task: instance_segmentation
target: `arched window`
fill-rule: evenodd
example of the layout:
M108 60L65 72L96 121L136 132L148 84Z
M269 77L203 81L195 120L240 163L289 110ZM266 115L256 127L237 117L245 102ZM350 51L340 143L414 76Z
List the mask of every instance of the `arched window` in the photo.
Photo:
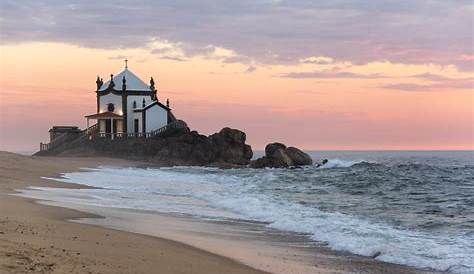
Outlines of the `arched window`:
M134 109L138 106L137 105L136 101L133 101L133 107Z
M108 105L107 103L107 109L109 112L113 112L114 110L114 104L113 103L109 103Z
M142 105L143 109L145 106L145 98L143 98Z

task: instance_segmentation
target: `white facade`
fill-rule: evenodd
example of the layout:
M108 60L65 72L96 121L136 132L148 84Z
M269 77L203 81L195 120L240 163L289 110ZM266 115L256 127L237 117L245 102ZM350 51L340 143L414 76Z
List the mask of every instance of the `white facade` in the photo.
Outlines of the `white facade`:
M126 123L127 133L147 133L163 127L167 125L173 115L170 115L170 109L166 106L158 102L156 96L156 91L152 83L150 87L146 84L130 71L126 67L125 70L113 77L113 86L110 80L103 85L99 79L97 91L98 101L98 116L90 115L96 117L91 119L98 119L99 132L108 134L111 133L123 133ZM113 103L113 112L108 106ZM123 88L123 78L125 78L125 85ZM126 103L121 101L126 99ZM122 108L126 105L126 110ZM114 116L115 114L120 116Z
M112 103L114 106L114 110L113 112L119 115L123 115L122 104L122 96L111 93L99 97L99 113L106 112L108 111L108 104Z
M146 119L145 122L146 126L146 131L150 131L155 130L167 125L168 123L168 111L158 105L155 105L145 110L145 115Z
M143 99L145 99L145 106L148 105L153 102L150 95L130 95L128 96L127 97L127 127L127 132L132 133L134 132L134 119L135 119L133 114L135 109L139 109L143 108ZM136 108L133 108L133 102L136 102ZM141 129L140 132L142 131Z

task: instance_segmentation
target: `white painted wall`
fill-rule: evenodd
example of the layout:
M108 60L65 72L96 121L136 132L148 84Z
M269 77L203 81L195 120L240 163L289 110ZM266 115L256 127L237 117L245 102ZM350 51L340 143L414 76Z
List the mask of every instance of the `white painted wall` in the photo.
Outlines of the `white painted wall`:
M134 119L139 119L139 132L142 132L142 114L139 112L134 112L133 103L135 100L138 109L142 108L143 98L145 98L145 105L149 105L152 101L150 96L144 95L134 95L130 96L127 96L127 111L128 115L127 120L127 132L132 133L134 132ZM154 105L154 106L146 110L146 131L149 132L162 127L166 125L168 119L167 115L167 111L158 105ZM121 115L123 115L122 106L122 96L110 93L99 98L99 112L107 112L107 104L111 103L114 104L114 113ZM105 130L105 124L101 125L101 129ZM119 126L121 132L122 125L117 125Z
M166 125L167 125L167 110L166 110L158 105L155 105L146 110L146 131L149 132L160 128Z
M134 110L133 106L133 102L136 101L137 105L137 109L141 109L142 107L143 98L145 98L145 105L149 105L152 101L150 96L144 95L146 96L140 95L131 95L127 96L127 132L132 133L134 132L134 119L133 110ZM140 122L140 128L141 126L141 113L139 116ZM141 133L141 128L140 131Z
M123 114L122 109L122 96L109 93L109 94L101 96L100 95L99 102L99 111L100 113L109 111L107 109L107 104L111 103L114 104L114 113L121 115Z

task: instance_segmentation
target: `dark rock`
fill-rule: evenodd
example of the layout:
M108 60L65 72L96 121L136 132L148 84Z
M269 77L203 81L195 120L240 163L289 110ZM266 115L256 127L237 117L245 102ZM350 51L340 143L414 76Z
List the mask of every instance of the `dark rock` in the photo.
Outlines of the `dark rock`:
M251 161L250 167L255 168L262 168L266 167L279 168L296 167L294 166L312 165L312 160L310 156L302 151L294 147L287 148L286 145L279 143L271 143L266 146L265 151L265 156L255 160Z
M288 147L286 150L286 154L292 159L295 166L310 165L313 163L312 159L310 156L299 149L294 147Z
M239 130L225 127L220 132L209 136L208 138L211 145L211 150L215 153L217 162L220 162L234 164L247 165L250 161L253 155L252 150L250 146L245 144L246 138L246 134Z
M323 159L320 163L316 163L316 167L320 167L328 163L328 159Z
M294 166L294 161L290 158L285 149L280 149L282 148L275 150L270 158L272 161L272 167L285 167Z
M179 126L169 128L163 133L158 137L156 137L154 138L165 137L180 136L180 135L188 133L191 131L190 129L185 122L181 120L177 120Z
M163 165L213 165L225 167L241 167L249 164L253 154L251 147L245 143L246 139L246 134L240 130L228 128L224 128L218 132L208 137L200 134L196 131L190 131L186 124L182 121L183 126L168 129L159 135L151 138L117 138L113 140L101 138L97 138L92 140L87 140L71 148L66 147L52 151L48 151L47 155L76 156L102 156L126 158L127 159L147 161Z
M251 161L249 166L252 168L260 168L271 167L271 164L270 159L264 156L255 160Z
M222 129L221 129L219 133L213 134L211 137L221 136L226 142L231 143L237 143L235 144L245 143L246 139L246 134L243 132L239 130L226 127Z
M272 157L273 154L276 150L281 149L285 150L287 146L281 143L275 142L276 143L271 143L266 145L265 150L265 156L268 157Z

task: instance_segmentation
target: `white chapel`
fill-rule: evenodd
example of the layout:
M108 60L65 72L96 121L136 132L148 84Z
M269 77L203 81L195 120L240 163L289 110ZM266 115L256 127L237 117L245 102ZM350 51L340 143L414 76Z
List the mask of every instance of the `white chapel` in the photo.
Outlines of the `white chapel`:
M134 74L128 67L126 59L125 62L125 69L116 75L110 74L110 80L104 83L102 79L98 76L96 81L97 87L97 113L86 115L87 123L87 129L89 129L90 120L97 120L97 126L96 130L100 137L107 137L113 139L118 137L137 136L146 136L162 129L176 120L169 106L169 100L166 100L166 104L162 104L159 100L153 77L150 78L149 84L147 84Z

